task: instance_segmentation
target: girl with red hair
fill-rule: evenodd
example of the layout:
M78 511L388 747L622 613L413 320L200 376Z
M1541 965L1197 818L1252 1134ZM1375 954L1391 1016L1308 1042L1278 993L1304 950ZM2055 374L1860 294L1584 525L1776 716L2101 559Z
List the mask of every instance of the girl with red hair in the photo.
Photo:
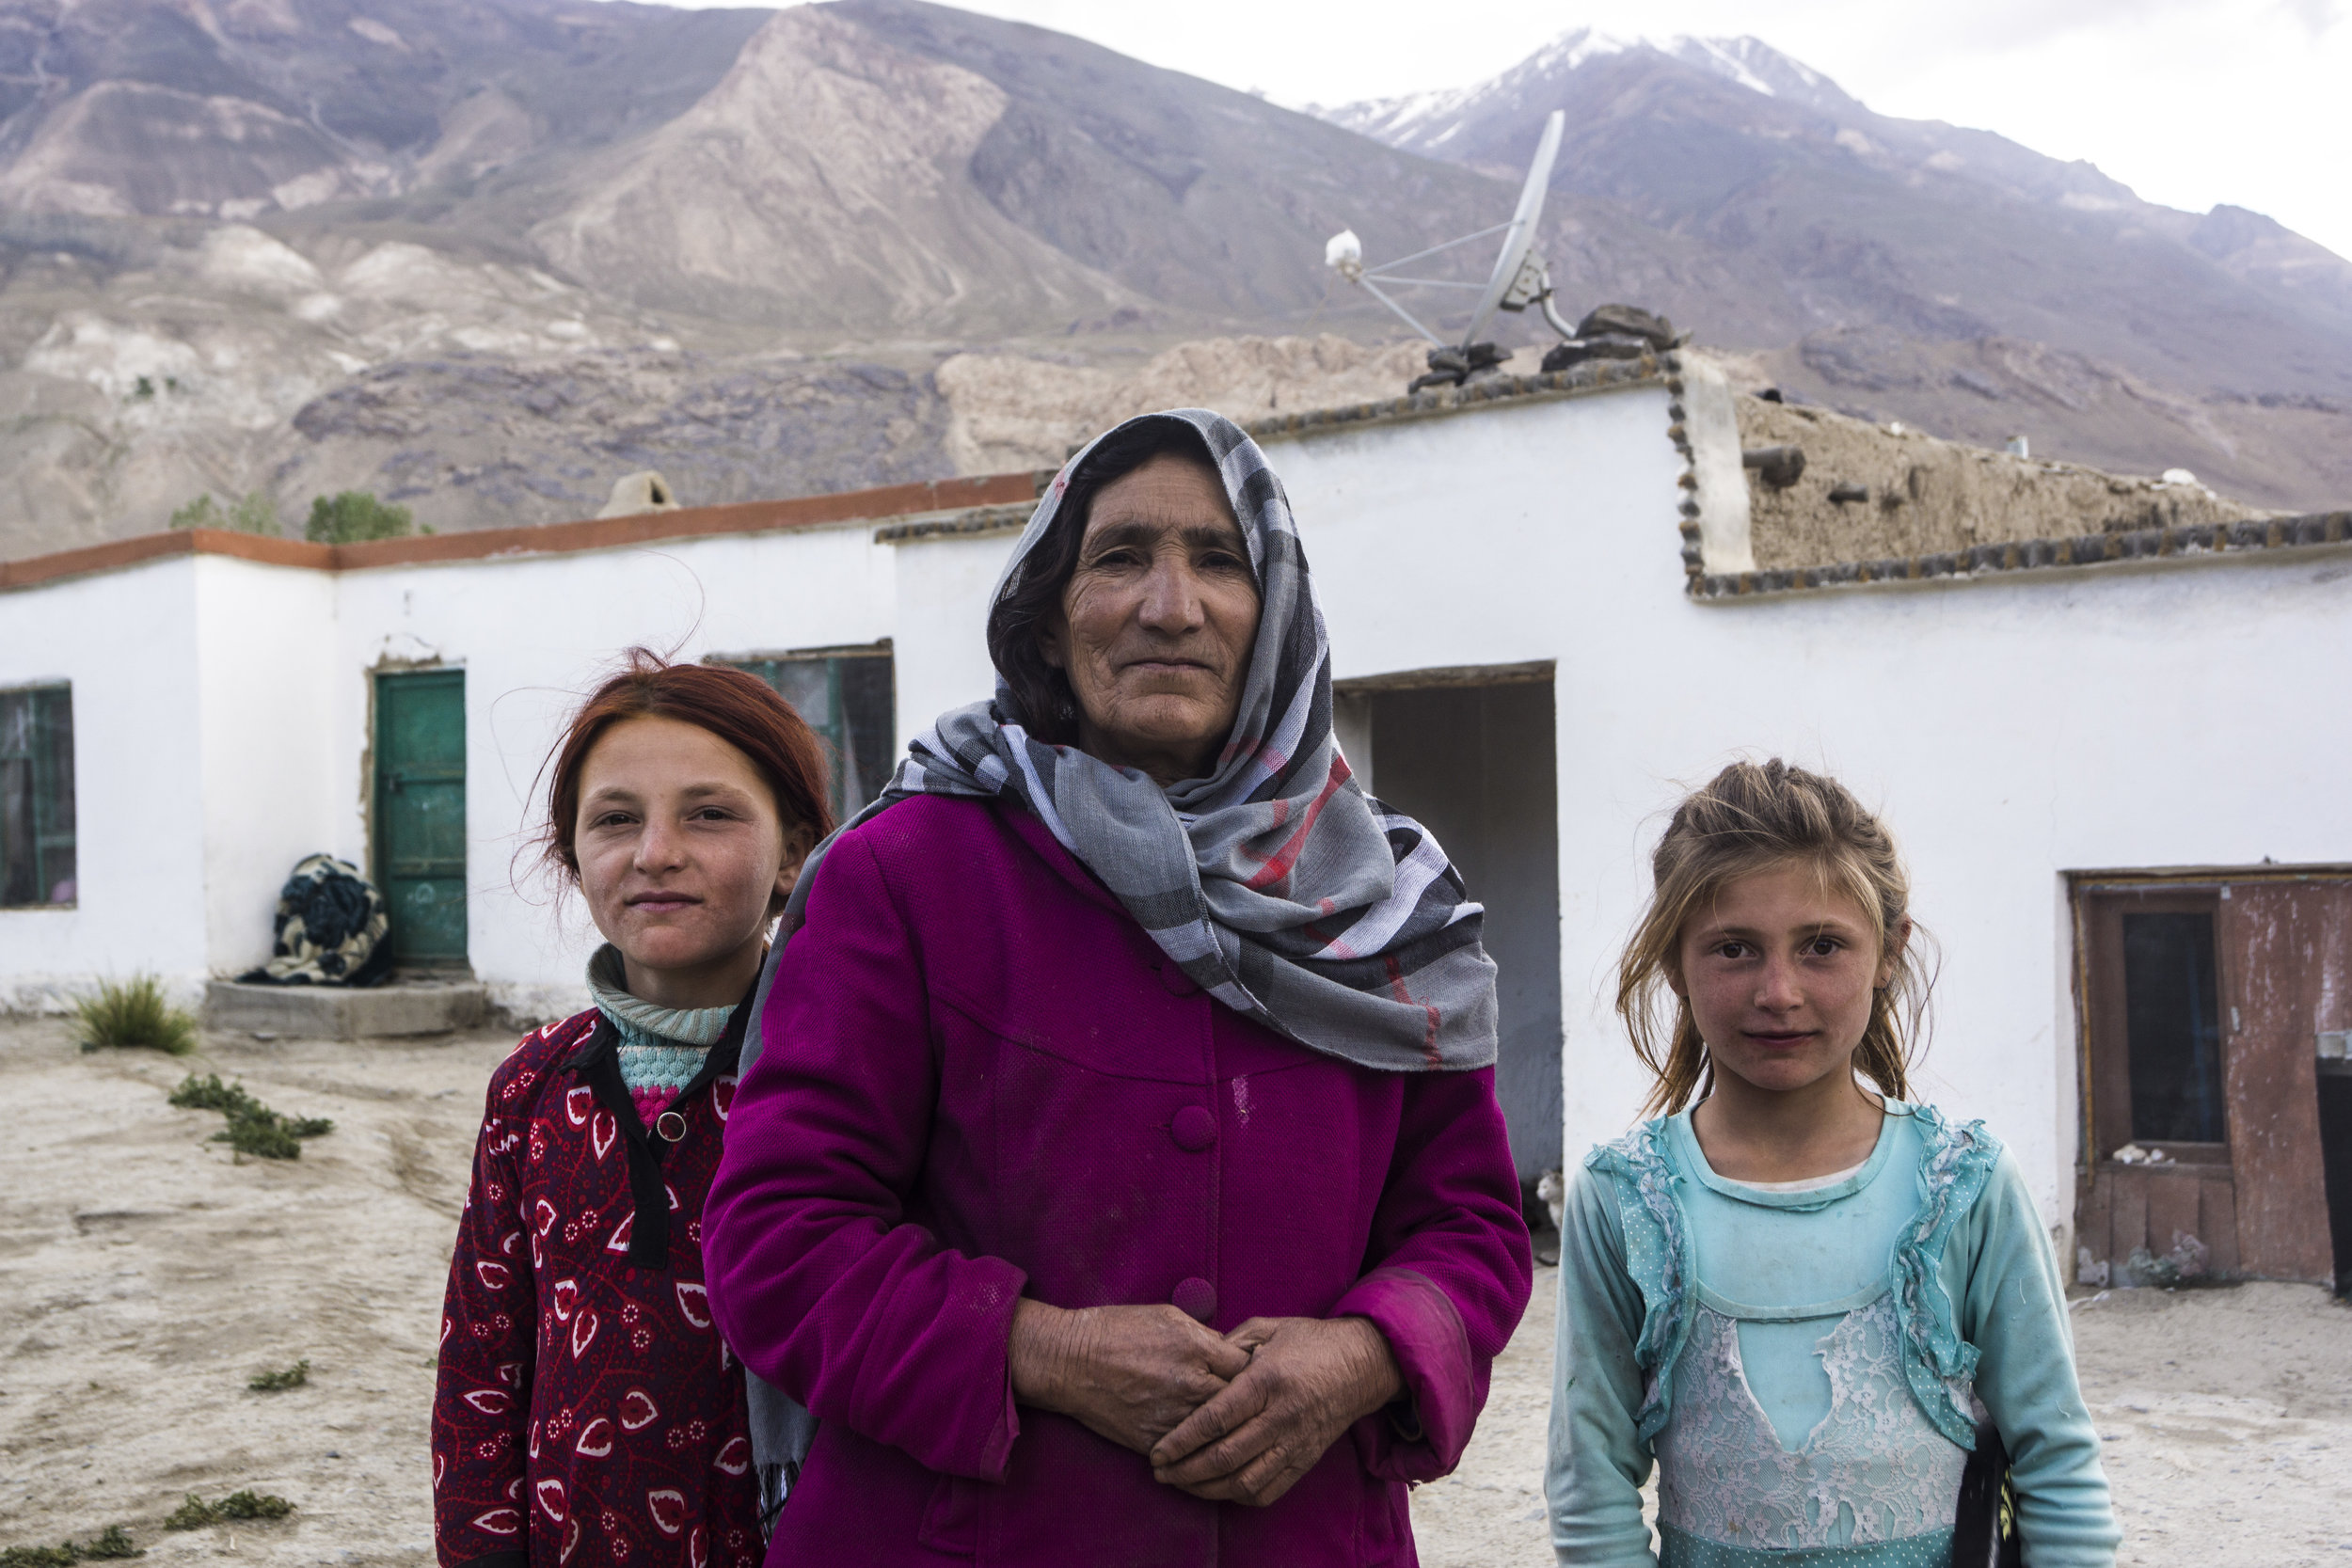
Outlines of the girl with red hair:
M508 1568L577 1562L753 1568L764 1550L739 1366L713 1325L704 1284L702 1216L735 1089L738 1057L770 931L812 847L831 832L825 755L808 726L761 680L738 669L666 662L640 648L576 713L553 758L545 840L548 862L580 893L604 941L587 968L594 1007L528 1035L493 1075L446 1295L432 1430L437 1551L444 1568Z

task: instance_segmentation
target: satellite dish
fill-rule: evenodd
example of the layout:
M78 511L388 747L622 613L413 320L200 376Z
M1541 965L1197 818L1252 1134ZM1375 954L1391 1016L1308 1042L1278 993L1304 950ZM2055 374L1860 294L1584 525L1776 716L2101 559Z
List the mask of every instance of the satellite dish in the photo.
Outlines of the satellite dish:
M1549 116L1494 268L1463 341L1465 346L1476 339L1512 293L1519 293L1518 309L1539 293L1549 300L1548 284L1530 285L1525 276L1531 269L1539 280L1545 269L1533 256L1534 243L1564 126L1564 111L1555 110Z
M1548 270L1533 248L1565 124L1565 111L1553 110L1548 118L1511 219L1378 266L1364 265L1361 242L1352 230L1343 230L1327 244L1326 263L1352 284L1363 288L1433 346L1428 356L1431 374L1416 379L1413 389L1436 382L1459 383L1470 375L1498 366L1503 358L1492 342L1479 340L1498 310L1520 311L1534 304L1563 339L1574 340L1576 330L1555 310ZM1446 341L1391 296L1381 285L1474 291L1480 299L1458 343ZM1486 284L1402 276L1398 268L1499 233L1504 238Z

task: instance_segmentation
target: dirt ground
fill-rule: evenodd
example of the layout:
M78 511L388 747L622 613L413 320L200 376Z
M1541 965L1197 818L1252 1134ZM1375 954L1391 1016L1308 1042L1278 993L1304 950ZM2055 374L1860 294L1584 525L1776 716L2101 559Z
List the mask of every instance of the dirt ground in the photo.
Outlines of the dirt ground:
M425 1433L439 1291L485 1079L512 1039L488 1034L414 1043L262 1042L215 1035L199 1058L76 1051L62 1022L0 1020L0 1089L18 1138L0 1188L0 1547L86 1540L119 1523L159 1562L227 1556L249 1564L418 1564L431 1561ZM2352 1313L2311 1288L2260 1285L2189 1292L2118 1291L2076 1303L2087 1396L2099 1421L2134 1568L2352 1563ZM1431 1568L1547 1568L1551 1561L1540 1495L1555 1279L1541 1270L1528 1321L1498 1367L1487 1411L1460 1472L1414 1497L1421 1558ZM208 1140L220 1117L168 1107L165 1094L190 1069L237 1078L277 1110L337 1122L294 1163L243 1161ZM211 1501L242 1488L279 1494L296 1505L287 1520L165 1532L163 1519L192 1491ZM246 1391L249 1377L308 1358L309 1385L277 1394Z
M2257 1283L2196 1291L2120 1290L2076 1299L2074 1314L2084 1391L2099 1429L2125 1536L2121 1564L2154 1567L2352 1564L2352 1307L2315 1287Z

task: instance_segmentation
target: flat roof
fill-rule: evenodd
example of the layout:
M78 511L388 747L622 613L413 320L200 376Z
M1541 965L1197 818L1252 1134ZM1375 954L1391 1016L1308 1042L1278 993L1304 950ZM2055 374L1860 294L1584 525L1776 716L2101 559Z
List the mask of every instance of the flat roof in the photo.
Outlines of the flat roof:
M1689 585L1692 597L1704 601L1743 601L1880 584L1963 581L2124 562L2183 562L2342 547L2352 543L2352 511L1978 545L1948 552L1695 577Z
M171 555L214 554L278 565L332 571L548 554L842 523L1033 504L1053 476L1053 469L929 481L785 499L672 510L553 524L479 530L337 546L229 531L177 529L0 563L0 591L25 588L68 577L116 570ZM1555 373L1484 377L1462 387L1435 388L1389 400L1262 418L1245 426L1259 440L1292 437L1464 412L1506 402L1548 399L1659 383L1664 374L1658 356L1645 354L1631 361L1590 361ZM971 526L894 527L887 531L888 542L970 533ZM987 520L988 531L1006 525L1000 515Z
M643 513L548 525L499 528L333 546L218 529L174 530L0 563L0 591L24 588L68 577L121 569L154 559L179 555L214 554L282 566L336 571L592 550L667 541L751 533L1032 502L1050 475L1024 472L936 480L784 499Z

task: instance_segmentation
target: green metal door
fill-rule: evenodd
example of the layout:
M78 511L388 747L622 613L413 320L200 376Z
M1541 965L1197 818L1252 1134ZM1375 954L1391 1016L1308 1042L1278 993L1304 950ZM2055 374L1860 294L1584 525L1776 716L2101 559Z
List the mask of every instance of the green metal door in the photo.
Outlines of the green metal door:
M376 677L374 739L374 877L389 906L394 962L407 967L455 967L464 965L468 954L464 672L445 670L380 674Z

